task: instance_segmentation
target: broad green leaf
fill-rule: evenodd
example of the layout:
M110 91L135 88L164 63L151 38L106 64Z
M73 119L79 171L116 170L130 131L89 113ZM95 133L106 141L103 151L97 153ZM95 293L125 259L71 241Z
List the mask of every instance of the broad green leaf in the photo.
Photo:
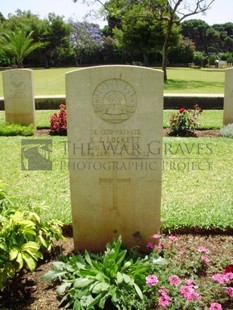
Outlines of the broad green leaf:
M38 243L31 241L30 241L26 243L22 246L22 251L25 251L36 252L40 249L40 245Z
M74 287L79 288L85 287L89 285L94 281L93 279L83 278L80 278L76 279L74 283Z
M59 278L59 279L66 274L66 271L51 270L47 272L47 273L42 276L42 280L47 281L52 281L57 278Z
M123 268L121 269L125 269L131 266L132 263L130 261L126 261L128 262L125 262Z
M93 266L92 261L90 257L88 252L86 250L85 252L85 259L88 264L92 266L92 264Z
M126 274L123 274L123 276L124 282L129 283L131 282L131 278Z
M27 253L25 251L23 254L22 252L22 257L24 261L25 261L27 266L30 270L31 271L33 271L36 267L36 263L35 259L32 259L34 258Z
M94 309L93 305L92 304L94 300L94 299L90 294L87 296L83 296L80 301L81 305L82 306L86 308L84 309Z
M48 241L45 239L44 239L42 235L39 235L38 237L42 245L43 245L46 249L48 245Z
M163 266L168 264L169 263L168 260L165 259L161 257L160 257L156 259L155 259L152 260L153 265L154 264Z
M56 291L59 296L65 295L64 294L67 288L69 288L72 284L69 282L64 282L59 286L58 287Z
M19 249L15 247L11 249L9 253L9 260L11 261L16 259L19 252Z
M101 292L106 291L108 290L110 285L105 282L100 282L102 283L98 283L93 287L92 292L95 294L99 294Z
M74 304L73 305L73 310L83 310L83 307L81 307L79 300L75 300Z
M107 300L110 294L108 293L109 294L105 294L99 301L98 306L100 309L104 309L106 300Z
M123 277L122 273L118 272L117 273L117 283L119 283L119 284L123 282Z
M21 253L19 252L17 257L16 260L19 265L18 270L21 270L23 266L24 263L23 258Z
M59 261L55 262L53 262L53 269L59 271L66 269L67 264L63 262Z
M143 299L143 294L141 290L137 284L135 283L133 284L136 291L138 295L141 299L142 301Z

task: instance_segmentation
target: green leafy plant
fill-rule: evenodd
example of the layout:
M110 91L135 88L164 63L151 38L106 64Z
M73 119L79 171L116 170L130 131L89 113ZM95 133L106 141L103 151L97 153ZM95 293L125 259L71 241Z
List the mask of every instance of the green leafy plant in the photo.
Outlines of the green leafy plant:
M1 123L0 130L0 136L30 136L34 134L34 129L33 125L26 126L18 124Z
M3 50L9 55L13 57L16 61L19 68L23 67L23 62L25 58L29 55L35 50L43 46L43 44L39 42L33 42L32 35L33 35L33 31L31 31L28 35L25 31L21 30L19 30L14 32L12 31L8 33L3 33L0 38L1 45Z
M66 105L62 104L61 103L59 113L54 113L50 118L50 134L55 135L67 135L67 120Z
M233 263L229 257L223 254L220 260L216 253L210 253L209 249L197 243L193 243L185 248L179 248L179 239L175 236L165 236L156 234L152 236L152 242L148 243L148 248L151 248L151 254L143 255L133 251L122 250L122 242L121 238L108 244L105 253L96 255L86 252L82 255L74 255L67 257L61 257L60 261L54 262L53 269L44 275L43 279L47 281L54 281L58 284L57 293L60 299L60 305L66 308L91 310L98 309L144 310L165 308L174 310L191 309L224 309L221 307L229 305L233 296Z
M27 210L20 210L20 205L17 206L8 198L6 193L0 185L0 289L4 287L9 279L16 277L24 268L32 271L36 268L38 260L43 258L43 254L52 250L54 240L64 239L61 228L62 223L54 220L46 221L42 221L39 215L35 212Z
M229 124L223 127L220 131L220 132L222 136L228 138L232 138L233 140L233 123Z
M73 307L73 309L95 309L95 305L104 310L105 305L109 302L118 309L134 309L137 304L137 309L145 307L146 300L144 298L142 290L145 284L145 274L151 270L151 265L158 265L164 263L165 259L156 260L157 254L154 255L154 261L139 256L122 249L122 241L119 237L118 239L108 244L104 253L99 255L89 254L86 250L84 255L78 255L65 258L63 256L63 261L53 263L53 270L47 273L43 276L43 280L50 281L58 280L62 283L57 290L58 295L61 299L60 305L67 307Z
M197 120L202 111L200 107L198 105L194 105L194 110L186 110L185 108L181 108L178 112L171 115L169 122L170 135L175 136L187 136L194 135L195 129L197 128L198 124Z

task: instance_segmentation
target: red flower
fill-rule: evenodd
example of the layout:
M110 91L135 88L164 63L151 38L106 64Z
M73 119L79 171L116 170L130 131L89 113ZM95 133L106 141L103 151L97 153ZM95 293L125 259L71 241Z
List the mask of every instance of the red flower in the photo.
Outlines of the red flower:
M225 274L232 272L233 274L233 265L229 265L225 268L224 273Z
M186 111L185 108L183 108L179 109L180 114L181 113L184 113Z

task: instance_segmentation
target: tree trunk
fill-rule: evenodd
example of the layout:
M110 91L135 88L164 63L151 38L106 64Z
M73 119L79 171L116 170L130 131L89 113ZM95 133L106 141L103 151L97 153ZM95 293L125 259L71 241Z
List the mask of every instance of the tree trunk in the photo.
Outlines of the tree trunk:
M164 73L164 80L166 83L167 79L167 41L166 38L163 45L162 54L162 69Z
M143 56L144 66L148 67L149 65L148 53L145 51L143 51Z
M165 38L163 46L162 55L162 69L164 72L164 81L167 81L167 58L169 42L171 35L173 23L173 18L171 17L168 22L167 28L167 32Z

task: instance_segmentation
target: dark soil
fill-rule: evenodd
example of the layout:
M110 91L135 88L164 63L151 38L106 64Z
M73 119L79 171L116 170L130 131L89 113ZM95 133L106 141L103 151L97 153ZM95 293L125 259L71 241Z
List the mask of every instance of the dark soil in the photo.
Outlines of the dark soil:
M221 137L220 130L215 129L213 130L196 130L195 133L195 137ZM48 129L39 129L35 131L35 136L46 136L50 135L50 130ZM164 129L164 136L169 136L169 129Z
M51 269L52 261L57 259L59 255L63 253L65 255L73 251L73 239L68 237L66 242L56 242L56 251L54 255L45 261L32 273L27 273L10 283L0 295L0 309L5 310L57 310L59 303L56 297L56 286L51 284L50 282L45 282L41 280L41 276ZM206 235L186 234L177 236L179 239L175 245L181 250L188 247L193 247L194 244L205 246L210 250L210 257L213 255L221 258L223 254L229 257L233 257L233 236L227 235ZM228 310L233 309L233 301L222 308ZM208 273L208 277L213 276ZM218 271L222 273L222 270Z

